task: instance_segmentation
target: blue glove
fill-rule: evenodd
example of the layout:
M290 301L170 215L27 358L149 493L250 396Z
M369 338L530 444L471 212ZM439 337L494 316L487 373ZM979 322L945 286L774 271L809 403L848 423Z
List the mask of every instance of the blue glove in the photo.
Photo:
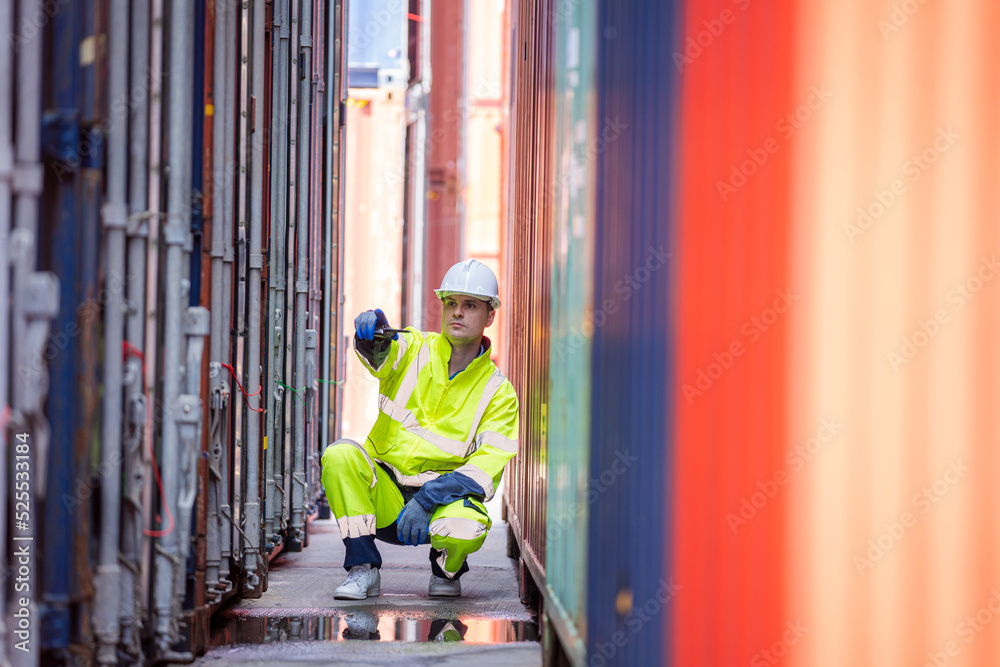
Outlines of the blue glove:
M429 537L429 523L432 515L414 499L411 499L401 511L397 519L397 537L400 542L406 545L415 546L425 543Z
M389 323L381 309L363 311L355 320L356 335L362 340L373 340L374 336L374 331L379 328L388 327ZM398 339L398 334L394 334L392 339Z

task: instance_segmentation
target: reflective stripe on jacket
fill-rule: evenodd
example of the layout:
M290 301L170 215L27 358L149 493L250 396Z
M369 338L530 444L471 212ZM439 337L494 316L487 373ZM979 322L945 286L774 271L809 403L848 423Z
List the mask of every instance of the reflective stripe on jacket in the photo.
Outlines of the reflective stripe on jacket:
M412 327L391 342L387 355L378 366L359 349L359 341L355 337L355 347L359 358L372 375L379 379L379 415L364 446L372 457L385 463L400 484L419 488L442 477L451 478L430 485L420 499L424 506L436 504L425 500L431 495L440 503L440 493L431 493L433 487L448 488L465 487L490 500L500 480L504 466L517 453L518 403L513 387L489 357L489 339L484 337L485 352L472 361L466 369L449 381L448 365L452 349L447 339L436 333L423 333Z

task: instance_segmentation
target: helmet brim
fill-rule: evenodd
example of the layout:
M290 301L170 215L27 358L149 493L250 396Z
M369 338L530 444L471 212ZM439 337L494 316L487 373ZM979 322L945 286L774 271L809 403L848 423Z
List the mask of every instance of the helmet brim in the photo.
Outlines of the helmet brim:
M499 309L500 305L500 301L499 298L486 295L467 292L463 292L447 290L435 289L435 293L439 299L444 300L447 296L459 295L468 296L489 303L494 310Z

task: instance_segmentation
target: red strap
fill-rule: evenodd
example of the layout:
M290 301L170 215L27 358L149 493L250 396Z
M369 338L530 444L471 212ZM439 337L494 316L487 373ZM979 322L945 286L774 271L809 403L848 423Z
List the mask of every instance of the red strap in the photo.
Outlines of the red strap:
M248 409L252 411L260 413L264 412L264 409L250 406L248 398L254 396L258 396L262 390L262 385L254 394L248 394L243 387L239 380L239 379L232 366L226 363L221 363L221 366L229 370L233 378L240 390L244 395Z

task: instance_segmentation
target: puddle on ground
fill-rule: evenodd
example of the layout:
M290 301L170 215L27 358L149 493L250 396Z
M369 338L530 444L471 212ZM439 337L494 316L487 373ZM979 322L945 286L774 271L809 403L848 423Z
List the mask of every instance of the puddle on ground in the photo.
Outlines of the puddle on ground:
M333 641L356 640L431 642L435 641L492 644L539 640L537 626L535 622L473 618L440 618L424 619L402 618L387 614L378 615L362 610L352 610L333 615L321 616L303 616L259 617L223 611L212 620L210 645L214 648L238 644L258 644L291 641Z

